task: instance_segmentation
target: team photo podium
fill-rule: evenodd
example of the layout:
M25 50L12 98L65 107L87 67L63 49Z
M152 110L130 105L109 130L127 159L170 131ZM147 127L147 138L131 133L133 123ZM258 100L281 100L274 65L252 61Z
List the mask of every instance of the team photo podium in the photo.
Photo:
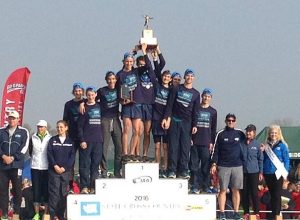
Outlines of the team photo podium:
M125 178L115 178L97 179L96 182L95 194L72 194L67 196L67 219L72 220L88 220L92 219L103 220L156 220L180 220L184 219L195 220L203 219L208 220L216 220L216 195L212 194L202 194L198 195L192 194L188 194L188 181L185 179L159 179L159 165L156 163L127 163L124 167L123 173L125 174Z

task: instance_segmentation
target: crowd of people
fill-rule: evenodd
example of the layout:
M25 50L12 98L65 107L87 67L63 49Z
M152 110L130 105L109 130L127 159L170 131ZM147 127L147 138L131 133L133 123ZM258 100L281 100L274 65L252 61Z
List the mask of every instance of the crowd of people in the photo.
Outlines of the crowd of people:
M113 178L122 178L122 164L130 162L152 162L148 154L152 132L155 149L154 162L160 163L159 178L183 178L189 180L190 193L218 193L219 220L225 220L229 217L225 212L227 200L231 199L233 207L232 219L249 219L251 215L260 220L260 182L265 180L268 196L263 195L267 208L273 212L267 217L274 220L279 216L282 209L291 209L299 206L282 201L281 189L288 179L289 163L288 148L278 125L269 126L268 137L265 143L259 143L255 140L256 126L249 123L245 131L235 128L237 117L230 112L225 118L226 127L217 133L217 110L211 106L213 91L209 88L203 89L201 93L192 86L196 72L190 68L186 69L183 76L177 72L172 73L168 70L164 70L165 60L159 48L147 50L147 44L141 44L142 55L137 57L131 52L125 53L122 61L123 65L119 72L108 71L105 76L107 86L97 89L93 86L84 87L82 83L74 83L72 90L73 98L64 105L63 119L56 123L57 135L51 136L47 130L47 121L41 119L37 124L37 131L30 137L26 129L18 125L19 113L14 110L8 113L8 126L0 129L0 208L2 212L2 220L9 219L9 183L12 183L13 205L13 220L24 219L40 220L43 213L43 219L65 219L66 196L74 190L74 174L75 154L79 153L79 191L83 194L95 194L95 179L108 177L108 152L111 138L113 142L114 155ZM28 184L22 187L22 171L25 155L28 150L31 157L32 199L32 210L25 218L20 210L31 205L22 201L22 190L29 188ZM243 217L239 214L240 200L244 211ZM299 192L295 191L293 199L300 200ZM232 196L228 197L228 189Z

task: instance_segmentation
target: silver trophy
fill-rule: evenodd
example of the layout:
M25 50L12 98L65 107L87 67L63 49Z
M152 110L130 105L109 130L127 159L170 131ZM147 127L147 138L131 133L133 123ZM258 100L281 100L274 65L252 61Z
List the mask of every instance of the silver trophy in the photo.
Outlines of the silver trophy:
M133 99L133 91L129 89L129 88L126 84L122 84L124 85L121 85L120 92L120 97L122 100L123 101L127 103L127 104L130 103L134 102Z

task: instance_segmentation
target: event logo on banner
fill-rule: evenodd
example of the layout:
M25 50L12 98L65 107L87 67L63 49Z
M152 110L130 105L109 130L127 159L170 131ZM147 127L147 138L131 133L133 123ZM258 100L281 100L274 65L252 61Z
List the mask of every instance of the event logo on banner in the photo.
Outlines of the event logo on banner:
M20 116L20 125L22 125L23 117L24 105L26 92L27 84L30 74L30 70L26 67L22 68L20 68L11 73L9 77L8 77L3 90L2 102L1 111L1 127L7 125L8 112L13 111L11 110L16 110L19 112Z

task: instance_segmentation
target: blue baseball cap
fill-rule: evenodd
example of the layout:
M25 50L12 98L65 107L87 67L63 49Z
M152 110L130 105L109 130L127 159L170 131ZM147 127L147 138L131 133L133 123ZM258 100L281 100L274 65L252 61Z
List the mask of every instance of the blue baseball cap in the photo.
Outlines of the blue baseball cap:
M191 69L189 68L185 70L184 76L186 76L188 74L192 74L194 77L194 71Z
M76 89L80 88L78 89L84 89L83 84L79 82L77 82L73 84L73 90Z
M86 88L86 92L91 91L96 92L96 88L93 86L89 86Z
M181 74L177 72L173 72L171 76L172 78L177 77L178 77L182 78Z
M212 96L213 91L211 90L213 89L208 88L204 88L202 92L202 95L206 94Z
M123 57L124 60L128 58L129 57L130 58L134 58L134 55L132 53L128 52L126 52Z

